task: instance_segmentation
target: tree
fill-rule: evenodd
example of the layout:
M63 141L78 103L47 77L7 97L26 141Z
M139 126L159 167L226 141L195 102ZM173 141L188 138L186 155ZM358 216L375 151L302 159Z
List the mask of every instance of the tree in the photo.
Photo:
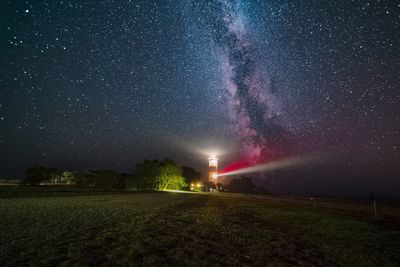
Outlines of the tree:
M25 185L29 185L34 186L39 184L43 182L50 182L51 176L58 172L57 171L57 170L53 168L49 168L37 165L33 165L35 166L28 167L25 172L25 176L23 180L23 184Z
M97 187L110 188L123 189L125 186L125 182L126 176L116 171L112 170L100 170L98 171L94 171L94 186Z
M60 183L60 178L61 174L58 170L57 172L52 173L49 181L52 184L56 184Z
M135 169L130 179L130 184L132 185L136 184L136 188L141 189L154 189L158 190L173 189L182 189L186 184L184 179L182 176L182 170L171 160L167 159L163 161L153 160L145 160L143 163L137 164Z
M165 161L161 163L159 174L156 178L155 183L156 181L156 187L158 190L173 189L181 189L185 186L187 185L183 176L182 175L182 171L173 161L165 160Z
M161 164L162 163L157 160L146 160L142 163L137 164L130 179L130 184L132 185L136 185L136 188L141 189L154 189L154 186L156 182L156 178L160 173L160 168Z
M76 180L75 175L73 172L69 171L65 171L61 172L57 171L51 174L50 183L55 184L76 184Z
M189 184L191 184L200 181L201 177L201 173L196 171L196 170L190 167L185 167L185 166L181 168L182 170L182 175L184 178L186 183Z
M74 184L75 182L75 177L73 172L69 171L64 171L62 174L62 182L66 184Z
M87 169L86 170L76 173L75 177L76 185L79 186L94 186L95 184L95 171Z
M228 186L227 186L230 192L247 193L253 193L256 187L253 183L250 177L241 177L238 179L234 179L229 182Z

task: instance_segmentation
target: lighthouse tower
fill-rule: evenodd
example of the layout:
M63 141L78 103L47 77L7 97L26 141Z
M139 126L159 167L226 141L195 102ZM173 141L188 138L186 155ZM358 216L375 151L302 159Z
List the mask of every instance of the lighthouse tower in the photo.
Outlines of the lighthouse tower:
M214 155L212 155L208 158L209 162L208 180L210 182L214 182L212 183L217 184L218 180L218 158Z

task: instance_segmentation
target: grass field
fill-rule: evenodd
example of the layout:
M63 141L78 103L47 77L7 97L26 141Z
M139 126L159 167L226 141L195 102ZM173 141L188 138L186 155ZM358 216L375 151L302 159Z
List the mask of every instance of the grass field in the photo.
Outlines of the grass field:
M233 194L180 193L164 192L110 192L75 190L19 189L15 192L8 187L0 190L0 266L36 265L47 266L61 265L68 266L74 265L85 266L146 265L150 266L169 265L205 266L210 265L233 266L291 266L295 265L314 266L399 266L400 258L400 226L389 221L376 219L363 215L345 212L327 207L314 209L308 202L295 201L291 199Z

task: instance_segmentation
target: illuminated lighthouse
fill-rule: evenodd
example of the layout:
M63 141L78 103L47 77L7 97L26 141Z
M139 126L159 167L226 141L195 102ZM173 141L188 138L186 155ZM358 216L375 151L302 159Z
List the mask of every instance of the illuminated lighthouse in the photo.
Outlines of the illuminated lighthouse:
M210 155L209 159L208 157L209 163L208 180L210 182L214 182L212 183L217 184L218 176L218 158L214 155Z

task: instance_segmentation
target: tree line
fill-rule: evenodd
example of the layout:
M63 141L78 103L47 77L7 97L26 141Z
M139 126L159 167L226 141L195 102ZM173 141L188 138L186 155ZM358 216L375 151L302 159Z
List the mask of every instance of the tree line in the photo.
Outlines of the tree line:
M21 184L29 186L44 185L74 185L80 187L90 187L116 189L121 189L158 190L193 190L192 185L200 183L201 177L201 173L190 167L180 167L173 161L169 159L161 160L146 160L136 165L131 173L123 173L113 170L85 170L76 172L68 170L62 170L36 165L27 168ZM216 191L225 190L223 191L242 193L259 193L264 194L269 192L265 188L255 186L250 177L241 177L230 180L223 188L221 184L216 185L211 182L203 182L201 188L197 187L194 190Z
M201 173L190 167L179 167L173 160L166 159L162 161L156 160L146 160L136 165L132 173L123 173L113 170L87 170L76 172L68 170L60 170L43 166L35 165L27 168L24 177L22 181L23 185L35 186L38 185L74 185L84 187L94 187L122 189L129 188L159 190L172 189L185 189L192 181L201 179Z

